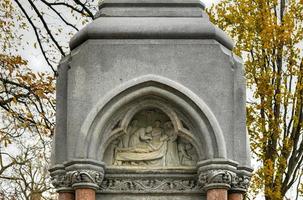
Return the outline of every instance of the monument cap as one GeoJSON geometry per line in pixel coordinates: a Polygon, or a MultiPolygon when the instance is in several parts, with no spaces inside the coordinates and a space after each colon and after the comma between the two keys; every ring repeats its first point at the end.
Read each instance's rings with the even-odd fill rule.
{"type": "Polygon", "coordinates": [[[201,1],[197,0],[104,0],[99,2],[99,11],[95,17],[105,16],[109,16],[114,17],[112,16],[137,17],[156,17],[154,16],[161,17],[202,17],[207,15],[203,12],[205,5],[201,1]]]}
{"type": "Polygon", "coordinates": [[[72,50],[86,41],[90,39],[201,39],[212,39],[217,41],[230,50],[234,47],[234,44],[230,37],[220,29],[210,22],[207,14],[204,10],[205,6],[201,1],[197,0],[114,0],[104,0],[99,3],[99,10],[95,16],[95,20],[80,31],[71,39],[70,44],[71,51],[72,50]]]}

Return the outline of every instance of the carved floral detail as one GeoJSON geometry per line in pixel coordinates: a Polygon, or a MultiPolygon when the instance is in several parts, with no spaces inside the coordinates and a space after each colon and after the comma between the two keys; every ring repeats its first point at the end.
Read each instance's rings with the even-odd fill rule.
{"type": "Polygon", "coordinates": [[[250,176],[239,174],[226,170],[211,170],[204,172],[200,173],[199,178],[199,183],[203,188],[207,188],[210,185],[217,185],[215,184],[221,185],[219,184],[229,185],[230,189],[233,190],[238,190],[245,191],[248,189],[250,180],[250,176]]]}
{"type": "Polygon", "coordinates": [[[69,175],[65,174],[59,174],[52,176],[51,180],[52,184],[55,188],[70,188],[71,186],[71,177],[69,175]]]}
{"type": "Polygon", "coordinates": [[[69,171],[68,173],[64,174],[59,174],[52,176],[52,178],[51,180],[54,187],[58,189],[63,188],[72,188],[73,184],[88,183],[96,184],[96,186],[101,185],[102,182],[104,177],[104,172],[99,172],[91,170],[78,170],[73,171],[69,171]]]}
{"type": "Polygon", "coordinates": [[[122,178],[112,177],[104,178],[104,172],[99,172],[91,170],[79,170],[77,171],[70,171],[65,174],[57,174],[52,176],[52,183],[56,189],[67,188],[72,188],[73,184],[90,183],[95,184],[98,189],[105,193],[126,192],[148,192],[152,193],[163,192],[171,192],[200,193],[210,185],[215,186],[217,183],[219,187],[221,184],[229,186],[230,190],[241,191],[245,191],[249,188],[250,176],[239,174],[226,170],[211,170],[200,173],[197,181],[195,178],[165,178],[147,177],[149,178],[141,177],[130,177],[122,178]]]}
{"type": "Polygon", "coordinates": [[[233,178],[234,174],[232,172],[224,170],[209,170],[211,171],[204,172],[199,175],[199,183],[204,187],[210,184],[226,184],[231,185],[233,178]]]}
{"type": "Polygon", "coordinates": [[[71,181],[72,185],[78,183],[92,183],[98,185],[100,185],[101,184],[104,177],[104,172],[99,172],[91,170],[82,170],[78,171],[72,171],[67,173],[71,176],[71,181]]]}
{"type": "Polygon", "coordinates": [[[234,190],[241,190],[246,191],[248,189],[251,177],[246,175],[239,175],[235,176],[231,185],[231,189],[234,190]]]}
{"type": "Polygon", "coordinates": [[[103,193],[124,192],[124,191],[129,192],[144,192],[144,193],[148,192],[152,193],[161,192],[181,192],[200,193],[201,189],[196,180],[192,179],[188,179],[158,178],[138,178],[134,179],[126,178],[106,178],[102,183],[100,187],[103,193]]]}

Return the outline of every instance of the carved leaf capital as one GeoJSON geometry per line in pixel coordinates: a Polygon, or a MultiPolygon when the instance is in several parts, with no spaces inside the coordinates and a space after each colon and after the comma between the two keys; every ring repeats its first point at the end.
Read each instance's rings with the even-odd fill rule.
{"type": "Polygon", "coordinates": [[[199,175],[199,184],[205,189],[211,188],[228,187],[228,189],[236,191],[246,192],[249,186],[250,180],[250,176],[245,175],[236,173],[228,170],[208,170],[210,171],[201,172],[199,175]]]}
{"type": "Polygon", "coordinates": [[[232,184],[233,176],[234,178],[234,173],[226,170],[208,170],[210,171],[202,172],[200,173],[199,178],[199,183],[205,188],[209,187],[211,185],[224,186],[229,186],[232,184]]]}
{"type": "Polygon", "coordinates": [[[72,171],[68,172],[68,174],[71,178],[70,177],[71,183],[71,185],[80,184],[84,184],[88,183],[91,184],[95,184],[97,188],[102,183],[104,176],[104,172],[100,172],[91,170],[74,170],[76,171],[72,171]]]}

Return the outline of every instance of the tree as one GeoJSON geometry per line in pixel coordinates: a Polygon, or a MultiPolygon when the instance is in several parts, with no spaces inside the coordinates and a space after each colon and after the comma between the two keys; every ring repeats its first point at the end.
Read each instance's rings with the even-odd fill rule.
{"type": "Polygon", "coordinates": [[[56,67],[61,57],[69,54],[68,44],[69,38],[77,31],[94,17],[94,13],[97,8],[97,1],[87,1],[75,0],[71,1],[61,0],[2,0],[0,6],[0,122],[0,198],[11,199],[51,199],[54,191],[51,187],[50,178],[47,172],[47,168],[49,161],[51,140],[50,136],[54,135],[55,117],[55,90],[54,86],[56,73],[56,67]],[[43,56],[50,69],[45,72],[38,72],[32,69],[28,64],[26,60],[19,55],[19,49],[24,48],[31,49],[32,47],[40,49],[43,56]],[[33,43],[22,38],[23,32],[31,32],[35,39],[33,43]]]}
{"type": "Polygon", "coordinates": [[[27,24],[35,36],[36,41],[34,45],[39,47],[44,58],[53,72],[56,73],[56,67],[62,56],[66,56],[69,52],[68,43],[70,38],[82,27],[94,18],[94,14],[97,10],[97,0],[86,1],[76,0],[38,0],[10,0],[14,1],[16,9],[18,9],[26,21],[27,24]]]}
{"type": "Polygon", "coordinates": [[[0,106],[0,189],[0,197],[6,199],[30,199],[39,195],[45,199],[49,198],[53,192],[50,187],[50,182],[45,169],[49,160],[50,150],[50,137],[53,133],[55,108],[54,83],[54,75],[49,73],[41,73],[35,72],[27,66],[27,62],[20,56],[16,50],[19,46],[20,36],[16,30],[26,30],[26,25],[16,11],[10,0],[5,0],[0,3],[0,106]]]}
{"type": "Polygon", "coordinates": [[[248,100],[247,105],[247,124],[248,130],[251,140],[251,148],[260,166],[255,172],[251,186],[255,193],[259,192],[258,188],[262,188],[265,195],[265,200],[273,200],[282,199],[287,196],[287,192],[293,187],[300,188],[300,182],[303,166],[303,61],[302,55],[303,31],[303,0],[223,0],[211,8],[210,13],[211,20],[221,28],[229,33],[236,42],[235,54],[241,56],[245,61],[245,65],[247,82],[247,86],[251,92],[251,96],[248,100]]]}

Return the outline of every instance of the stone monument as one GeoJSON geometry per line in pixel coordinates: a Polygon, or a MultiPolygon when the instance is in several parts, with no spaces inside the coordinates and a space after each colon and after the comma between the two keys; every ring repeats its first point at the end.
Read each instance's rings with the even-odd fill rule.
{"type": "Polygon", "coordinates": [[[52,165],[50,169],[53,184],[58,191],[60,200],[204,200],[240,200],[247,189],[251,174],[249,150],[245,122],[245,80],[241,60],[232,54],[233,42],[224,32],[213,25],[204,10],[204,5],[198,0],[103,0],[99,5],[99,10],[94,21],[76,34],[70,42],[71,54],[61,60],[58,70],[57,91],[57,123],[52,156],[52,165]]]}

